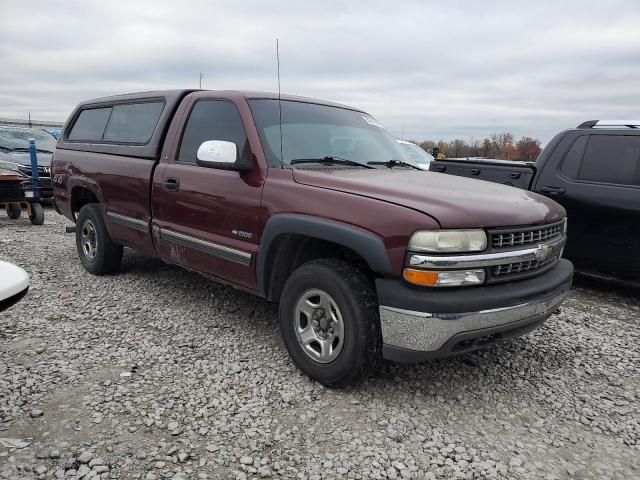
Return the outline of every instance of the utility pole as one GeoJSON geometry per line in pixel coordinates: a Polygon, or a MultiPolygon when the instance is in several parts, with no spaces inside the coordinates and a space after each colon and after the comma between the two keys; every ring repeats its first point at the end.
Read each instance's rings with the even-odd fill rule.
{"type": "Polygon", "coordinates": [[[202,89],[202,80],[204,77],[203,73],[201,71],[199,74],[199,89],[202,89]]]}
{"type": "Polygon", "coordinates": [[[28,112],[28,122],[29,128],[32,128],[31,118],[30,116],[30,112],[28,112]]]}

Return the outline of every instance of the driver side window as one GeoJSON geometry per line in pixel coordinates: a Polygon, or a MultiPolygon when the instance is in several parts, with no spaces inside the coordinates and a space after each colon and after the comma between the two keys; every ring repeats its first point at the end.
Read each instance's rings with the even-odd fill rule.
{"type": "Polygon", "coordinates": [[[250,148],[246,133],[239,113],[236,107],[232,102],[223,100],[200,100],[195,103],[185,127],[181,142],[177,162],[196,165],[196,156],[198,149],[203,142],[211,140],[221,140],[236,143],[240,158],[250,158],[250,148]]]}

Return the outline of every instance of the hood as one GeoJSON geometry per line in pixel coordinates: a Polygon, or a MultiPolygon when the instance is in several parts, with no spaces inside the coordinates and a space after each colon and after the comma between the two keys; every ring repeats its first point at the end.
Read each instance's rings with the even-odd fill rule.
{"type": "MultiPolygon", "coordinates": [[[[30,166],[31,164],[30,156],[29,152],[0,152],[0,161],[3,161],[15,163],[22,165],[30,166]]],[[[44,167],[50,167],[52,159],[52,154],[43,152],[37,152],[37,161],[39,166],[44,167]]]]}
{"type": "Polygon", "coordinates": [[[5,177],[14,177],[18,176],[22,177],[22,175],[18,172],[17,171],[4,168],[0,165],[0,181],[2,181],[4,176],[5,177]]]}
{"type": "Polygon", "coordinates": [[[442,228],[482,228],[541,224],[553,222],[565,217],[565,211],[559,204],[547,198],[529,191],[490,182],[432,172],[386,168],[373,170],[355,169],[293,169],[294,180],[301,184],[335,190],[376,199],[408,207],[433,217],[439,222],[442,228]]]}

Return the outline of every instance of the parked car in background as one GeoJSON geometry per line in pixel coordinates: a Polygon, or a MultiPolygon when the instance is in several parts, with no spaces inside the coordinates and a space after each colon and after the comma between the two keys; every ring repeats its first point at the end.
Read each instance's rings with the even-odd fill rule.
{"type": "Polygon", "coordinates": [[[0,311],[4,311],[15,304],[25,296],[29,287],[29,275],[21,268],[8,262],[0,261],[0,311]]]}
{"type": "Polygon", "coordinates": [[[409,157],[420,169],[425,170],[429,170],[429,166],[434,157],[417,144],[399,139],[395,140],[398,142],[409,157]]]}
{"type": "Polygon", "coordinates": [[[575,263],[577,269],[583,272],[636,280],[640,278],[640,120],[592,120],[558,134],[548,144],[535,162],[522,162],[487,160],[438,160],[431,163],[430,170],[511,185],[536,192],[554,199],[566,208],[571,231],[565,251],[567,257],[575,263]]]}
{"type": "Polygon", "coordinates": [[[30,179],[15,169],[11,168],[14,164],[8,164],[9,168],[3,168],[4,164],[0,159],[0,209],[4,209],[8,217],[15,220],[21,217],[23,210],[26,209],[31,223],[35,225],[41,225],[44,221],[44,211],[40,203],[34,201],[34,192],[33,192],[30,179]]]}
{"type": "Polygon", "coordinates": [[[25,201],[25,194],[23,188],[24,178],[18,171],[4,168],[0,160],[0,208],[3,208],[10,219],[18,219],[22,213],[21,202],[25,201]]]}
{"type": "Polygon", "coordinates": [[[303,373],[334,388],[351,384],[374,370],[383,358],[400,361],[417,361],[475,350],[525,333],[539,326],[559,307],[570,289],[574,267],[560,256],[565,242],[565,210],[550,199],[519,189],[417,171],[393,137],[370,115],[352,107],[300,97],[253,92],[176,90],[116,96],[82,102],[71,115],[56,148],[53,164],[55,207],[76,224],[76,246],[81,263],[88,272],[99,275],[117,272],[125,245],[280,304],[280,329],[291,358],[303,373]]]}
{"type": "Polygon", "coordinates": [[[38,171],[40,181],[40,197],[44,200],[51,199],[53,195],[51,180],[51,161],[56,142],[55,137],[45,130],[40,129],[0,125],[0,160],[6,169],[10,163],[18,171],[28,177],[32,177],[31,162],[28,142],[31,137],[36,140],[38,171]]]}
{"type": "Polygon", "coordinates": [[[62,129],[54,129],[48,132],[57,139],[60,137],[62,129]]]}

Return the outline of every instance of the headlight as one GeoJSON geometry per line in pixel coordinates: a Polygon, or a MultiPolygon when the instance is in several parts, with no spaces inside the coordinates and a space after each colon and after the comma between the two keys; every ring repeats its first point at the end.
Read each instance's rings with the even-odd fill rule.
{"type": "Polygon", "coordinates": [[[414,251],[443,253],[466,252],[473,252],[486,250],[487,244],[487,238],[484,230],[422,230],[413,234],[409,242],[409,250],[414,251]]]}
{"type": "Polygon", "coordinates": [[[9,170],[18,171],[19,171],[22,165],[17,163],[1,160],[0,161],[0,168],[4,168],[9,170]]]}

